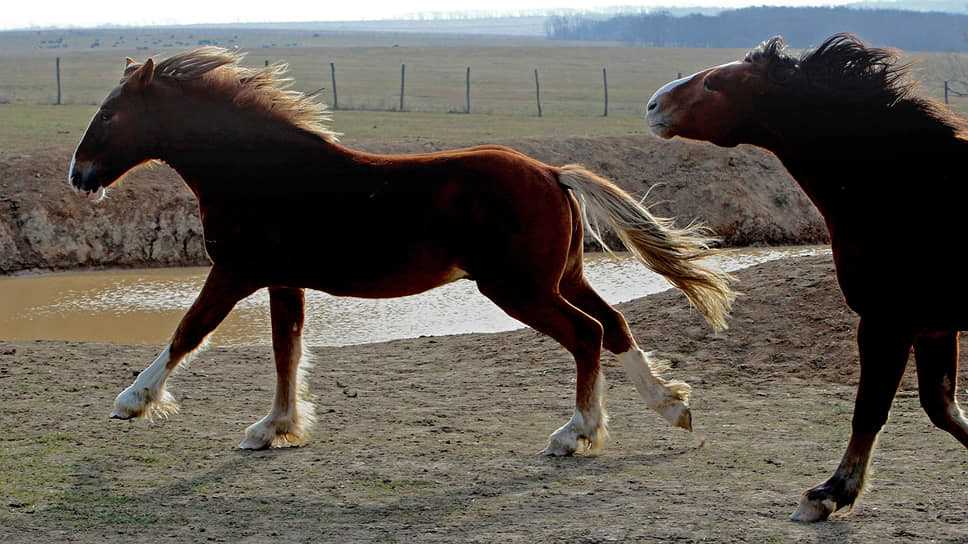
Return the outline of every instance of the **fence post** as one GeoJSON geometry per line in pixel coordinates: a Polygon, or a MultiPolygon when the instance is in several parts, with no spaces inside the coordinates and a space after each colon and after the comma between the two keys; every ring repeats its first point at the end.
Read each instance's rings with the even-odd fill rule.
{"type": "Polygon", "coordinates": [[[538,69],[534,69],[534,73],[536,89],[536,97],[538,117],[542,117],[542,110],[540,92],[540,84],[539,80],[538,69]]]}
{"type": "Polygon", "coordinates": [[[264,62],[264,66],[267,67],[269,66],[269,61],[267,58],[264,62]]]}
{"type": "Polygon", "coordinates": [[[675,79],[680,79],[682,78],[682,74],[681,72],[677,72],[677,78],[675,79]]]}
{"type": "Polygon", "coordinates": [[[944,100],[945,104],[949,104],[949,85],[947,80],[945,80],[944,83],[944,100]]]}
{"type": "Polygon", "coordinates": [[[465,113],[469,114],[471,110],[470,85],[470,77],[471,69],[469,66],[466,68],[465,91],[465,113]]]}
{"type": "Polygon", "coordinates": [[[401,73],[400,94],[399,111],[402,112],[404,111],[405,82],[405,64],[401,64],[401,73]]]}
{"type": "Polygon", "coordinates": [[[604,111],[603,116],[607,118],[608,112],[608,90],[607,71],[605,66],[602,70],[603,77],[604,99],[604,111]]]}
{"type": "Polygon", "coordinates": [[[61,106],[62,100],[61,84],[60,61],[60,57],[57,57],[55,63],[56,82],[57,88],[57,93],[56,104],[61,106]]]}
{"type": "Polygon", "coordinates": [[[338,102],[338,98],[336,82],[335,67],[335,62],[330,62],[331,72],[332,87],[333,105],[333,110],[339,110],[338,102]]]}

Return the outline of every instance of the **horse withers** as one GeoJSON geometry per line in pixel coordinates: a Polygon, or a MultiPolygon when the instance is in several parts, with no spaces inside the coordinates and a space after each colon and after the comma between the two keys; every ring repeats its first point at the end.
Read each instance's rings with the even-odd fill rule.
{"type": "Polygon", "coordinates": [[[68,180],[75,189],[97,200],[126,171],[152,160],[162,161],[177,171],[198,199],[206,247],[213,264],[201,293],[181,321],[166,349],[116,399],[112,416],[123,419],[171,414],[177,406],[164,384],[170,373],[196,350],[239,300],[264,287],[269,290],[277,385],[272,411],[247,429],[240,447],[253,449],[304,444],[314,419],[301,372],[304,289],[317,289],[334,295],[378,298],[408,296],[463,278],[475,281],[480,291],[513,317],[556,340],[574,355],[577,367],[576,406],[573,418],[552,434],[544,454],[566,456],[585,446],[590,453],[601,449],[607,434],[603,376],[599,360],[602,347],[617,354],[642,398],[672,424],[690,430],[689,385],[662,379],[635,341],[624,318],[592,289],[582,273],[583,229],[601,224],[612,228],[633,255],[676,285],[715,328],[723,328],[733,299],[728,275],[705,268],[697,261],[711,254],[708,232],[696,224],[682,229],[654,215],[614,184],[579,166],[552,167],[507,148],[492,146],[407,156],[366,154],[343,147],[324,124],[326,109],[308,96],[284,88],[283,65],[251,70],[240,65],[240,54],[208,46],[159,61],[127,61],[120,84],[111,91],[92,120],[72,160],[68,180]]]}
{"type": "Polygon", "coordinates": [[[726,146],[752,144],[774,152],[823,215],[830,233],[837,277],[848,305],[860,316],[857,336],[861,368],[850,440],[840,465],[830,479],[805,492],[793,520],[821,521],[840,508],[852,506],[863,489],[876,437],[885,422],[913,346],[915,355],[921,404],[933,423],[968,447],[968,422],[957,401],[959,331],[968,327],[968,293],[963,288],[963,270],[955,264],[966,233],[963,208],[968,192],[963,176],[968,150],[968,124],[940,104],[917,95],[907,67],[892,50],[868,47],[852,35],[838,34],[797,58],[786,54],[784,40],[775,37],[749,52],[742,60],[709,68],[661,87],[648,102],[646,118],[653,133],[664,138],[679,136],[726,146]]]}

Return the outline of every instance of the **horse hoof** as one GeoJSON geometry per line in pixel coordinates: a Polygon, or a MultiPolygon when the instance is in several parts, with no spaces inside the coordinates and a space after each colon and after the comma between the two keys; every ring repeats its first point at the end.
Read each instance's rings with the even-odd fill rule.
{"type": "Polygon", "coordinates": [[[693,430],[691,410],[689,406],[683,401],[678,401],[672,403],[660,410],[660,415],[667,421],[675,427],[684,429],[691,432],[693,430]]]}
{"type": "Polygon", "coordinates": [[[280,448],[297,447],[305,445],[309,437],[309,430],[316,418],[311,414],[311,410],[307,410],[308,417],[302,417],[295,419],[275,419],[270,415],[263,418],[246,429],[244,438],[239,445],[239,449],[250,450],[259,450],[273,448],[280,448]]]}
{"type": "Polygon", "coordinates": [[[244,450],[258,450],[297,447],[303,446],[306,442],[304,438],[290,435],[278,435],[270,438],[255,436],[248,436],[241,441],[238,447],[244,450]]]}
{"type": "Polygon", "coordinates": [[[810,523],[824,521],[836,510],[836,501],[828,497],[819,497],[811,499],[805,494],[801,499],[797,511],[792,514],[790,519],[795,522],[810,523]]]}
{"type": "Polygon", "coordinates": [[[690,432],[694,431],[693,430],[691,409],[687,406],[683,406],[683,410],[679,416],[676,420],[674,424],[676,427],[684,429],[690,432]]]}
{"type": "Polygon", "coordinates": [[[267,442],[263,440],[253,437],[247,437],[241,441],[239,445],[239,449],[248,450],[260,450],[267,449],[271,446],[271,442],[267,442]]]}
{"type": "Polygon", "coordinates": [[[547,457],[565,457],[574,455],[575,450],[560,444],[549,444],[547,447],[541,451],[539,455],[547,457]]]}
{"type": "Polygon", "coordinates": [[[173,396],[166,390],[154,391],[147,389],[137,389],[130,387],[119,394],[115,401],[113,409],[110,415],[111,419],[127,420],[142,417],[152,420],[157,418],[164,419],[178,412],[178,406],[173,396]]]}

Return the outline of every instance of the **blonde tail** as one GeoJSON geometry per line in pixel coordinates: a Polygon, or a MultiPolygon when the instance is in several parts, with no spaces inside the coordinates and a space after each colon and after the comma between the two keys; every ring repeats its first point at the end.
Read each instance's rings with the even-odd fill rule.
{"type": "Polygon", "coordinates": [[[612,251],[603,239],[601,232],[603,222],[615,232],[627,250],[646,266],[664,277],[684,293],[690,302],[715,330],[727,329],[727,320],[735,294],[730,287],[733,278],[725,273],[703,267],[697,261],[715,253],[709,246],[717,240],[709,236],[710,230],[701,225],[693,224],[681,229],[674,226],[672,219],[655,217],[642,205],[615,184],[578,165],[567,165],[558,170],[558,179],[560,184],[574,192],[581,204],[583,221],[593,237],[608,251],[612,251]]]}

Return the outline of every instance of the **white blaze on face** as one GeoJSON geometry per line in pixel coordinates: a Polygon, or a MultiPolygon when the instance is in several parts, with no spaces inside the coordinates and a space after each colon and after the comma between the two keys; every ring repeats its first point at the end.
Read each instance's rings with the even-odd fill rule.
{"type": "MultiPolygon", "coordinates": [[[[93,162],[89,160],[77,160],[77,153],[95,119],[99,116],[100,110],[98,110],[88,125],[88,127],[77,147],[72,155],[69,166],[67,176],[67,184],[77,193],[81,193],[81,188],[75,185],[75,178],[82,179],[88,175],[95,166],[93,162]]],[[[98,202],[106,197],[107,191],[104,187],[93,190],[83,192],[84,196],[89,200],[93,202],[98,202]]]]}
{"type": "Polygon", "coordinates": [[[67,175],[67,181],[68,185],[72,187],[76,191],[77,189],[73,186],[72,179],[74,174],[76,157],[76,151],[72,154],[67,175]]]}
{"type": "Polygon", "coordinates": [[[680,87],[692,81],[691,80],[701,73],[716,70],[724,67],[742,63],[739,61],[724,64],[678,79],[672,81],[664,85],[655,92],[649,100],[647,104],[646,121],[651,131],[656,135],[663,138],[669,138],[673,135],[669,117],[669,112],[675,110],[662,102],[665,97],[680,87]]]}
{"type": "Polygon", "coordinates": [[[674,80],[664,85],[655,92],[649,100],[647,104],[646,121],[651,131],[657,136],[665,138],[672,137],[669,131],[668,120],[665,110],[660,106],[660,102],[664,96],[685,84],[691,81],[695,74],[689,76],[674,80]]]}

